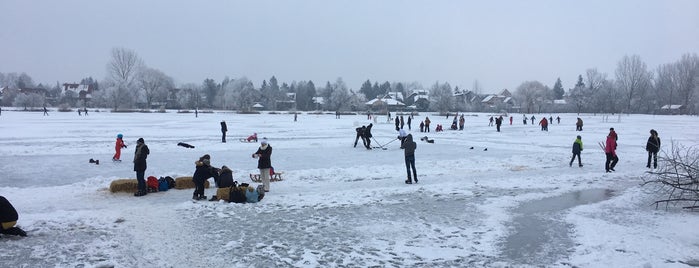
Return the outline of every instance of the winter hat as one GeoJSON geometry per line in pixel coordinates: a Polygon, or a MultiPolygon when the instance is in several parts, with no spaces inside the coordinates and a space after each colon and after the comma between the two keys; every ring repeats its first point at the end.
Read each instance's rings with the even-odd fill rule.
{"type": "Polygon", "coordinates": [[[118,135],[117,133],[117,138],[123,138],[123,136],[120,132],[118,135]]]}
{"type": "Polygon", "coordinates": [[[579,135],[578,134],[577,139],[581,139],[581,136],[579,135]]]}
{"type": "Polygon", "coordinates": [[[210,159],[210,155],[206,154],[201,157],[203,159],[210,159]]]}
{"type": "Polygon", "coordinates": [[[266,139],[262,139],[260,143],[263,145],[267,145],[268,143],[268,141],[266,139]]]}
{"type": "Polygon", "coordinates": [[[144,139],[143,138],[139,138],[137,141],[137,143],[144,143],[144,139]]]}

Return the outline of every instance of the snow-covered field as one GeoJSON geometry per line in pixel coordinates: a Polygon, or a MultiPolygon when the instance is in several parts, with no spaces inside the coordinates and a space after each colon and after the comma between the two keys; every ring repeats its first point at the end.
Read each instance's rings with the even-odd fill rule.
{"type": "MultiPolygon", "coordinates": [[[[365,115],[300,114],[296,123],[290,114],[241,115],[225,112],[191,114],[90,112],[89,116],[51,111],[48,117],[39,112],[18,112],[3,110],[0,120],[0,194],[10,200],[20,213],[18,225],[29,233],[25,238],[3,236],[0,240],[0,267],[473,267],[547,266],[552,267],[685,267],[699,264],[699,213],[676,208],[658,209],[650,205],[656,197],[638,185],[647,170],[645,144],[651,128],[658,130],[665,150],[673,140],[688,145],[699,144],[699,118],[690,116],[613,115],[581,115],[585,123],[583,132],[575,132],[575,114],[552,114],[562,118],[561,124],[553,124],[543,133],[538,126],[522,125],[521,114],[514,114],[514,126],[506,119],[500,134],[487,124],[488,114],[466,114],[466,130],[426,134],[416,130],[420,120],[427,116],[436,124],[451,125],[451,118],[423,113],[414,118],[412,132],[417,143],[416,163],[420,184],[405,185],[406,171],[393,124],[380,115],[372,131],[377,143],[386,144],[387,150],[354,148],[355,128],[369,123],[365,115]],[[136,177],[131,162],[136,139],[143,137],[150,149],[146,176],[192,176],[196,158],[210,153],[212,166],[231,166],[238,181],[249,182],[249,174],[258,172],[252,154],[259,144],[237,141],[255,132],[268,139],[274,149],[271,162],[277,171],[284,171],[284,181],[271,184],[271,192],[258,204],[240,204],[190,200],[193,190],[174,190],[137,197],[127,193],[112,194],[107,190],[111,180],[136,177]],[[611,126],[619,133],[619,162],[615,173],[604,173],[604,155],[597,143],[603,141],[611,126]],[[577,134],[583,135],[583,167],[568,167],[572,144],[577,134]],[[122,132],[129,147],[122,152],[123,163],[111,162],[116,134],[122,132]],[[220,143],[220,120],[227,121],[229,143],[220,143]],[[180,141],[197,146],[193,150],[175,146],[180,141]],[[418,140],[425,134],[436,142],[432,145],[418,140]],[[88,163],[89,158],[100,159],[100,166],[88,163]]],[[[208,188],[205,195],[212,196],[216,189],[208,188]]]]}

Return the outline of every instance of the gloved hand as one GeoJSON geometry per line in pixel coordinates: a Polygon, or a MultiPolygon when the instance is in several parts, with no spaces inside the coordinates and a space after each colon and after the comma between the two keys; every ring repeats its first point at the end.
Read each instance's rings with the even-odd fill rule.
{"type": "Polygon", "coordinates": [[[127,148],[127,146],[125,145],[123,145],[122,148],[127,148]]]}

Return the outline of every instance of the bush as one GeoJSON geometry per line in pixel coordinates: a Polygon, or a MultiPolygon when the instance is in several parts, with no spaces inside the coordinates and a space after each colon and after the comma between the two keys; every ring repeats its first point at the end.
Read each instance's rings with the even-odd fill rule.
{"type": "Polygon", "coordinates": [[[672,141],[671,150],[669,153],[665,152],[658,159],[659,167],[657,170],[650,172],[644,177],[644,181],[642,185],[650,187],[651,192],[657,194],[660,199],[652,203],[657,207],[661,204],[665,204],[666,210],[670,205],[677,206],[681,206],[685,209],[699,209],[699,151],[696,146],[686,147],[680,145],[672,141]]]}

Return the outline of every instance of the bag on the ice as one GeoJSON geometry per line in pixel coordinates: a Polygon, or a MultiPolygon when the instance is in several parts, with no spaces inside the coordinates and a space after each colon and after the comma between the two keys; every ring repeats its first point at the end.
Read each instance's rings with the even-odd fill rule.
{"type": "Polygon", "coordinates": [[[168,188],[170,189],[175,188],[176,184],[176,182],[172,177],[168,176],[166,176],[165,179],[166,180],[168,184],[168,188]]]}
{"type": "Polygon", "coordinates": [[[160,179],[158,179],[159,187],[158,186],[158,191],[166,191],[170,189],[169,187],[169,183],[168,182],[164,177],[160,177],[160,179]]]}
{"type": "Polygon", "coordinates": [[[239,186],[235,187],[237,186],[230,187],[229,198],[229,202],[240,203],[245,203],[247,199],[246,198],[246,191],[248,186],[245,182],[239,186]]]}
{"type": "Polygon", "coordinates": [[[159,187],[159,183],[157,178],[153,176],[149,176],[146,181],[147,189],[148,192],[157,192],[159,187]]]}
{"type": "Polygon", "coordinates": [[[245,193],[246,197],[246,202],[249,203],[257,203],[259,200],[259,195],[258,188],[254,188],[250,186],[246,189],[245,193]]]}

